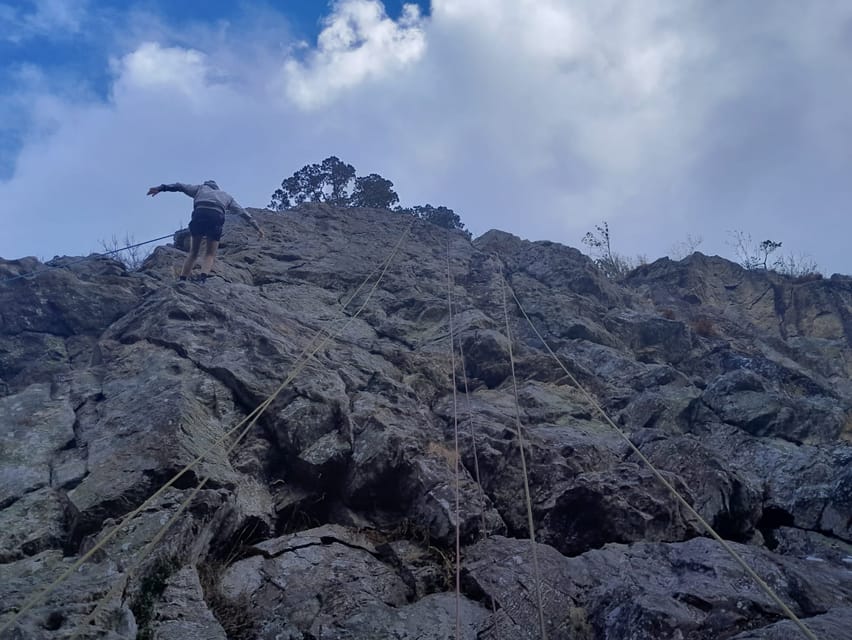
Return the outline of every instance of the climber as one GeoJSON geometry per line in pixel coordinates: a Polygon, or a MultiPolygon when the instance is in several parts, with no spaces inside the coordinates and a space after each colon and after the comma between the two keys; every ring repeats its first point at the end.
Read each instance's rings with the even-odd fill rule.
{"type": "Polygon", "coordinates": [[[182,192],[194,199],[193,210],[189,228],[191,236],[190,250],[178,279],[182,281],[187,280],[198,257],[202,238],[206,238],[206,251],[201,263],[201,272],[196,280],[202,282],[209,277],[222,233],[225,213],[228,212],[240,215],[256,229],[260,238],[264,238],[264,233],[252,216],[239,205],[231,195],[220,189],[215,181],[209,180],[200,185],[177,183],[152,187],[148,190],[147,195],[154,196],[161,192],[182,192]]]}

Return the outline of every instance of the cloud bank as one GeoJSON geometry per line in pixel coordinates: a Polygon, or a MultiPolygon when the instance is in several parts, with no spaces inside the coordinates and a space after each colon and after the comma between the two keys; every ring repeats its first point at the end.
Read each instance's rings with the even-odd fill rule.
{"type": "Polygon", "coordinates": [[[411,5],[393,20],[377,0],[343,0],[332,5],[315,42],[302,43],[284,29],[271,30],[268,10],[245,16],[239,25],[200,24],[176,34],[152,16],[127,27],[127,41],[104,63],[112,75],[107,99],[74,100],[44,84],[19,85],[31,109],[24,145],[14,157],[12,175],[0,184],[4,228],[0,256],[82,253],[97,249],[97,239],[130,232],[137,240],[162,235],[187,221],[189,199],[143,198],[148,185],[213,178],[245,205],[264,206],[280,181],[305,164],[336,154],[364,174],[375,172],[393,180],[404,204],[428,203],[452,206],[476,234],[497,227],[531,239],[551,239],[575,246],[595,224],[607,219],[618,252],[661,257],[688,235],[704,237],[699,250],[731,256],[730,229],[780,241],[791,250],[812,255],[826,272],[852,272],[843,238],[849,232],[852,96],[844,81],[852,70],[852,8],[836,3],[718,4],[709,0],[575,3],[558,0],[434,0],[428,18],[411,5]]]}

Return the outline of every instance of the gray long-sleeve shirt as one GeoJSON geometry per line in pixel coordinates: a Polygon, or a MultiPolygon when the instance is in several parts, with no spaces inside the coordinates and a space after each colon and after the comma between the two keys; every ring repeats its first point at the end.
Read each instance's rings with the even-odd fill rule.
{"type": "Polygon", "coordinates": [[[193,198],[194,204],[194,209],[209,209],[223,213],[230,213],[239,215],[256,229],[260,228],[251,215],[237,203],[231,195],[219,189],[215,189],[205,184],[198,185],[178,183],[160,185],[160,191],[181,192],[193,198]]]}

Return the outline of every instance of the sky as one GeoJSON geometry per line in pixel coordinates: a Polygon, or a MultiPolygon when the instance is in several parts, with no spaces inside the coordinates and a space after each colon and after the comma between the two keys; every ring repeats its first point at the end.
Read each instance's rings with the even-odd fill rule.
{"type": "Polygon", "coordinates": [[[629,258],[681,257],[691,248],[736,259],[736,237],[782,242],[781,254],[815,263],[823,274],[852,273],[849,244],[852,233],[852,5],[844,0],[738,2],[734,0],[436,0],[414,3],[391,0],[245,0],[0,0],[0,257],[87,255],[113,237],[142,241],[170,233],[188,222],[192,202],[181,194],[144,195],[151,185],[214,179],[244,206],[265,207],[281,182],[303,166],[335,154],[362,175],[377,173],[392,181],[403,205],[428,204],[452,207],[475,236],[495,227],[531,240],[552,240],[588,251],[581,238],[606,220],[613,250],[629,258]]]}

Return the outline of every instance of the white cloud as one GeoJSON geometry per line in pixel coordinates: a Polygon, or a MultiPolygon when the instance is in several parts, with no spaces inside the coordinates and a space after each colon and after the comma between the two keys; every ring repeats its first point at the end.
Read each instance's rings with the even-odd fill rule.
{"type": "Polygon", "coordinates": [[[404,5],[403,14],[397,22],[387,16],[382,3],[377,0],[346,0],[337,4],[332,14],[326,19],[315,50],[311,51],[304,62],[291,59],[284,64],[282,81],[287,94],[293,101],[307,109],[327,104],[341,92],[370,80],[380,80],[403,70],[423,56],[426,44],[419,8],[411,4],[404,5]]]}
{"type": "Polygon", "coordinates": [[[607,219],[618,252],[661,256],[688,235],[703,237],[702,251],[729,254],[727,229],[735,229],[785,242],[784,247],[813,254],[829,270],[851,271],[844,240],[850,230],[845,214],[850,198],[852,94],[841,80],[852,73],[852,9],[826,3],[805,14],[779,4],[762,9],[704,1],[623,3],[610,0],[582,3],[553,0],[434,0],[428,19],[410,8],[393,21],[376,1],[350,0],[335,4],[315,45],[304,49],[284,32],[268,28],[269,16],[238,29],[218,25],[173,31],[153,21],[136,21],[132,47],[114,59],[112,91],[108,103],[71,101],[33,81],[27,90],[37,131],[18,157],[13,178],[0,185],[0,198],[10,211],[27,211],[47,232],[24,220],[4,225],[0,255],[49,254],[96,249],[96,239],[129,231],[138,239],[159,236],[186,220],[189,209],[179,196],[143,198],[151,183],[216,179],[246,205],[263,206],[279,181],[303,165],[336,154],[363,174],[377,172],[393,180],[405,204],[429,203],[452,206],[476,234],[496,226],[532,239],[546,238],[577,246],[584,232],[607,219]]]}
{"type": "Polygon", "coordinates": [[[122,83],[130,87],[149,89],[155,88],[185,92],[204,87],[207,79],[206,56],[199,51],[174,47],[164,47],[155,42],[146,42],[129,54],[120,59],[116,64],[115,72],[122,83]]]}
{"type": "Polygon", "coordinates": [[[110,63],[115,79],[112,91],[112,99],[115,104],[127,108],[139,103],[153,103],[158,112],[163,102],[168,102],[178,115],[184,109],[196,117],[221,109],[235,88],[222,81],[220,72],[210,60],[208,55],[198,50],[179,47],[167,47],[155,42],[144,42],[133,51],[110,63]]]}
{"type": "Polygon", "coordinates": [[[20,42],[37,35],[65,36],[79,32],[87,14],[89,0],[33,0],[30,7],[0,3],[0,31],[6,40],[12,42],[20,42]]]}

